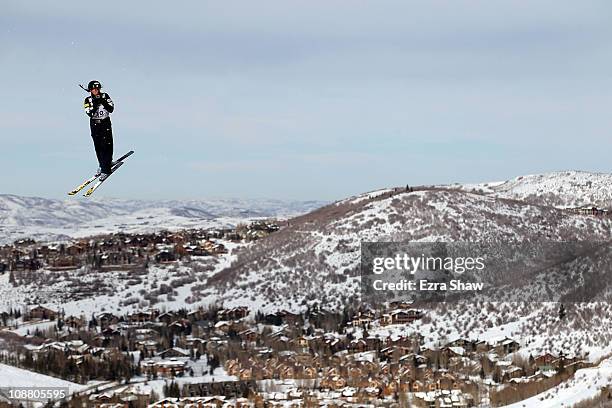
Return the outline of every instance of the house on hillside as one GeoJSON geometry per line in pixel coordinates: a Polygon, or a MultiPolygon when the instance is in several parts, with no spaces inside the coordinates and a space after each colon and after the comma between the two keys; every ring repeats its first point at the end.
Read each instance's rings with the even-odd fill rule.
{"type": "Polygon", "coordinates": [[[609,210],[607,209],[600,208],[594,205],[588,205],[586,206],[574,208],[569,209],[569,211],[573,213],[582,215],[599,216],[608,216],[609,214],[609,210]]]}
{"type": "Polygon", "coordinates": [[[170,252],[169,250],[162,250],[157,253],[154,258],[157,263],[171,263],[177,261],[176,256],[174,252],[170,252]]]}
{"type": "Polygon", "coordinates": [[[558,358],[550,353],[547,352],[534,358],[533,360],[535,367],[537,367],[541,370],[545,369],[552,368],[552,365],[553,361],[557,360],[558,358]]]}
{"type": "Polygon", "coordinates": [[[141,362],[141,367],[143,374],[147,375],[169,377],[169,378],[183,375],[187,369],[187,361],[179,361],[173,358],[159,361],[149,360],[141,362]]]}
{"type": "Polygon", "coordinates": [[[120,320],[121,319],[117,316],[111,313],[107,312],[103,312],[97,316],[97,320],[98,324],[101,328],[105,328],[111,325],[117,324],[120,320]]]}
{"type": "Polygon", "coordinates": [[[51,320],[55,320],[57,316],[57,312],[53,310],[39,305],[31,309],[28,313],[29,319],[39,319],[44,320],[48,319],[51,320]]]}
{"type": "Polygon", "coordinates": [[[229,309],[222,309],[217,312],[217,316],[218,320],[237,320],[241,319],[245,317],[250,313],[249,309],[245,306],[239,306],[229,309]]]}
{"type": "Polygon", "coordinates": [[[175,347],[168,349],[161,352],[156,355],[160,357],[163,359],[181,357],[190,357],[190,353],[189,350],[183,349],[178,347],[175,347]]]}
{"type": "Polygon", "coordinates": [[[397,309],[383,315],[381,319],[381,325],[402,324],[406,324],[422,318],[423,314],[422,310],[414,309],[397,309]]]}

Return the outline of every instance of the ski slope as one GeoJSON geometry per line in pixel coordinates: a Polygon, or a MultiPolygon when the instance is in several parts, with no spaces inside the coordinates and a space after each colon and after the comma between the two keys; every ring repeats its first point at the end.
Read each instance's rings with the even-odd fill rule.
{"type": "Polygon", "coordinates": [[[598,395],[601,387],[612,385],[612,358],[604,360],[598,367],[580,369],[575,374],[573,378],[547,391],[530,398],[524,400],[504,407],[505,408],[547,408],[570,407],[575,404],[598,395]]]}
{"type": "Polygon", "coordinates": [[[39,387],[67,387],[70,393],[84,389],[86,386],[30,371],[0,363],[0,387],[30,387],[34,386],[39,387]]]}

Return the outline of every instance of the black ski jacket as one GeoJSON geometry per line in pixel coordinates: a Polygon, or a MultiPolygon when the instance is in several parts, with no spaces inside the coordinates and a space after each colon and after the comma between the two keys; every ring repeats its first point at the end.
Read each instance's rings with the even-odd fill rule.
{"type": "Polygon", "coordinates": [[[84,105],[84,109],[86,114],[93,120],[100,120],[108,118],[110,113],[114,112],[114,104],[112,100],[108,94],[104,93],[100,93],[98,97],[89,96],[85,98],[84,105]]]}

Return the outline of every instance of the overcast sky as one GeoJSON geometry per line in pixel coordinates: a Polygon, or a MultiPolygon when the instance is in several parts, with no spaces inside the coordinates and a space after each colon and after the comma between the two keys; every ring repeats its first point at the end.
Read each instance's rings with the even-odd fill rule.
{"type": "Polygon", "coordinates": [[[315,0],[303,1],[64,1],[4,1],[0,6],[0,141],[4,171],[0,172],[0,193],[62,198],[97,167],[87,119],[81,107],[85,93],[76,85],[97,78],[116,103],[113,121],[116,157],[132,148],[137,153],[98,193],[120,198],[195,198],[218,197],[306,199],[335,199],[386,186],[500,180],[524,174],[570,169],[611,172],[612,3],[608,1],[460,1],[315,0]]]}

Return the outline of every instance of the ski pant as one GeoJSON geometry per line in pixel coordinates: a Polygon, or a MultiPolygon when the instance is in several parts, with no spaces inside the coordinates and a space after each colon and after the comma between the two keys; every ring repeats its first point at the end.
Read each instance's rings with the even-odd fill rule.
{"type": "Polygon", "coordinates": [[[102,173],[110,174],[113,154],[113,141],[112,128],[110,118],[99,120],[91,118],[90,122],[91,135],[93,140],[97,157],[102,173]]]}

